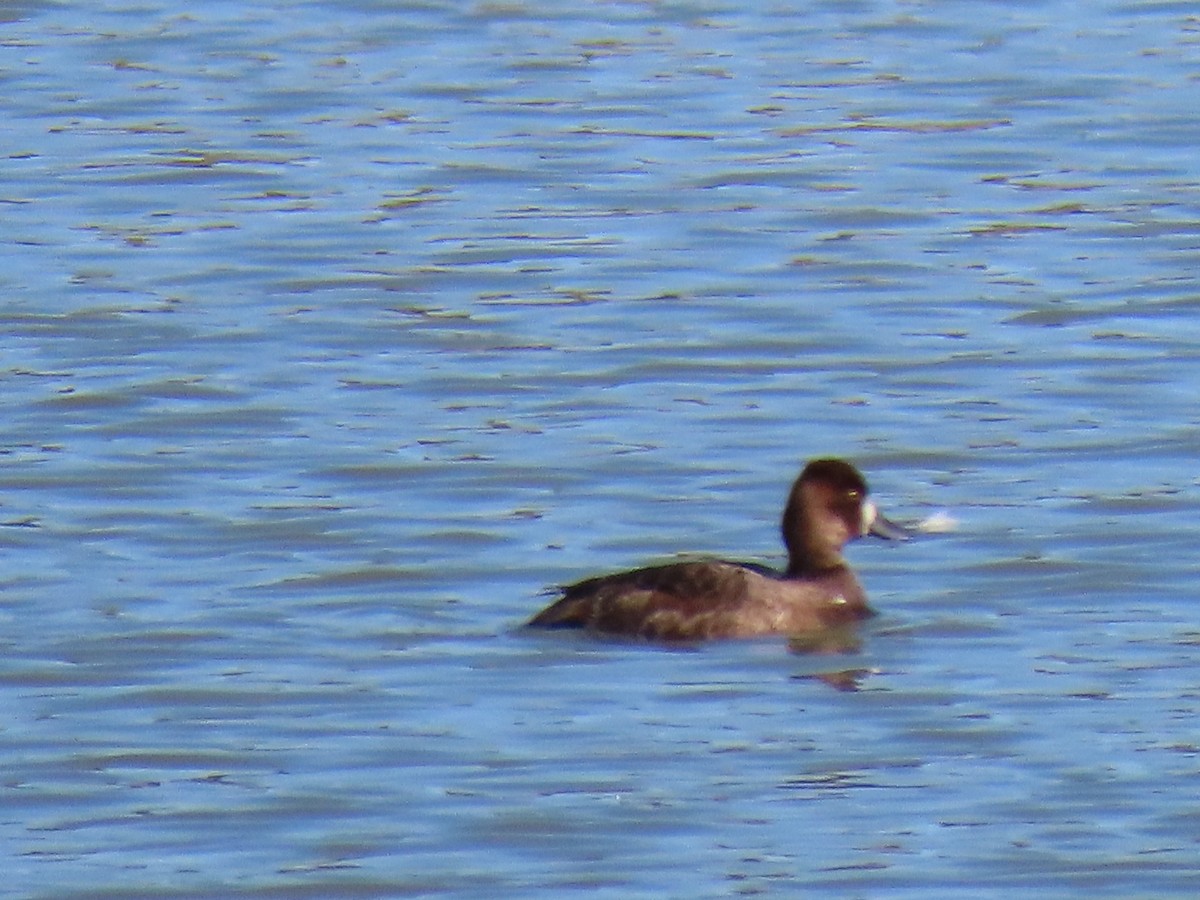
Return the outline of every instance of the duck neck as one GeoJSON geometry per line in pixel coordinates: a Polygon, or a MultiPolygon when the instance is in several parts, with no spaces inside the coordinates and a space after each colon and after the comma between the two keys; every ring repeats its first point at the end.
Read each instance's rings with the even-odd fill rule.
{"type": "Polygon", "coordinates": [[[827,548],[806,546],[802,543],[794,544],[788,540],[789,563],[786,572],[787,577],[799,577],[828,572],[845,567],[845,560],[840,553],[827,548]]]}

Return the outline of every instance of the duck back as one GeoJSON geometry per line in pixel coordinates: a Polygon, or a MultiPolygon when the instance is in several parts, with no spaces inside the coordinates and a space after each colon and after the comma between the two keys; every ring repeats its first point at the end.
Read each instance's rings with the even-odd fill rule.
{"type": "Polygon", "coordinates": [[[860,586],[848,568],[838,568],[816,578],[790,579],[766,567],[722,561],[697,561],[670,564],[588,579],[564,588],[561,598],[534,617],[529,624],[534,627],[575,628],[661,640],[696,640],[776,634],[791,634],[831,627],[872,615],[860,586]]]}

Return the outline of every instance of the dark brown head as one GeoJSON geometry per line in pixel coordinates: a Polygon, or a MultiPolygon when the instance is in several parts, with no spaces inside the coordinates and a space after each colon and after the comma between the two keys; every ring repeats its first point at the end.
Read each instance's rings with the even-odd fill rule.
{"type": "Polygon", "coordinates": [[[782,534],[789,556],[788,575],[800,575],[828,570],[844,565],[842,549],[850,541],[868,534],[901,539],[905,533],[879,515],[869,498],[866,480],[852,465],[840,459],[817,459],[807,464],[792,487],[782,520],[782,534]]]}

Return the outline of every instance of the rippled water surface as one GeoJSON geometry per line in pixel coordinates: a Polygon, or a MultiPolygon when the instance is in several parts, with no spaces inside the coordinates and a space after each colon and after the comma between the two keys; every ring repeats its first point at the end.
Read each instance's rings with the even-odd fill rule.
{"type": "Polygon", "coordinates": [[[1196,386],[1200,373],[1200,18],[1188,3],[531,2],[0,3],[0,372],[4,417],[0,440],[0,824],[5,896],[60,898],[354,896],[1013,896],[1193,896],[1200,871],[1200,658],[1196,386]],[[853,458],[893,517],[914,521],[946,510],[958,527],[902,546],[856,545],[850,554],[881,614],[844,655],[802,655],[773,640],[674,650],[519,630],[548,585],[689,550],[778,562],[777,516],[788,485],[806,456],[853,458]]]}

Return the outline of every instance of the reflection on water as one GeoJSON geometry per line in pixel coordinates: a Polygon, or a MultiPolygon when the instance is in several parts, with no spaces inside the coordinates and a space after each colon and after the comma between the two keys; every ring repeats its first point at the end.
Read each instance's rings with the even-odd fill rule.
{"type": "Polygon", "coordinates": [[[1081,18],[1067,5],[893,7],[886,4],[505,4],[371,3],[188,7],[13,3],[0,10],[6,144],[1,170],[4,433],[0,443],[0,559],[6,885],[19,896],[118,897],[564,893],[715,896],[759,892],[1005,896],[1028,885],[1059,893],[1192,895],[1196,848],[1195,401],[1198,227],[1193,17],[1179,4],[1113,3],[1081,18]],[[891,507],[918,516],[949,509],[959,529],[896,548],[857,546],[850,552],[881,619],[817,648],[751,641],[678,650],[519,632],[542,587],[684,550],[770,560],[778,553],[774,511],[801,459],[826,453],[853,457],[891,507]]]}

